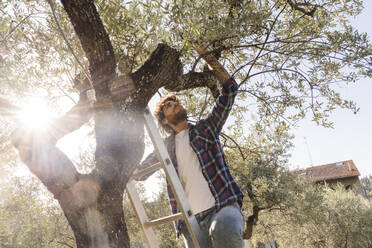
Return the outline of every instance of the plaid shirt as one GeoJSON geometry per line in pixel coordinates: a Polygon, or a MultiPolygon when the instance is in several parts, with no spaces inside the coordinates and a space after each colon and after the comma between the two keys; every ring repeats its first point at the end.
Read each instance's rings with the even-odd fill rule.
{"type": "MultiPolygon", "coordinates": [[[[237,203],[241,206],[242,204],[243,195],[239,187],[232,177],[223,152],[219,138],[219,134],[231,110],[238,88],[234,78],[229,78],[222,86],[221,94],[217,99],[212,111],[206,118],[199,121],[194,125],[189,124],[189,130],[190,144],[197,156],[201,165],[203,174],[215,199],[215,207],[217,211],[221,208],[227,205],[237,203]]],[[[173,134],[165,139],[165,142],[169,155],[178,174],[178,168],[175,149],[175,135],[173,134]]],[[[174,195],[168,182],[167,183],[168,194],[172,212],[174,214],[180,212],[178,208],[174,195]]],[[[140,165],[141,169],[145,168],[159,161],[158,160],[155,153],[151,153],[140,165]]],[[[175,224],[177,232],[179,238],[182,221],[176,221],[175,224]]]]}

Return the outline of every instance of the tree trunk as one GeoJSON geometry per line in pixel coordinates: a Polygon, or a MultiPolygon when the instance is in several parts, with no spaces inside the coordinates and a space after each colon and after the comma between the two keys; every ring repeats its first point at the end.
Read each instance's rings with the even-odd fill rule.
{"type": "MultiPolygon", "coordinates": [[[[120,175],[116,175],[115,180],[110,181],[102,177],[98,169],[89,174],[82,174],[78,173],[73,165],[66,155],[48,141],[51,139],[42,139],[44,134],[29,134],[23,130],[17,130],[22,136],[17,139],[16,146],[19,150],[21,159],[42,182],[54,196],[58,201],[74,233],[76,241],[77,247],[91,247],[98,248],[103,247],[107,248],[120,247],[129,248],[130,244],[123,211],[123,188],[125,184],[115,183],[120,181],[120,175]]],[[[140,151],[137,156],[133,154],[133,160],[137,161],[141,158],[143,149],[139,149],[140,151]]]]}
{"type": "Polygon", "coordinates": [[[122,191],[104,190],[99,190],[99,188],[91,179],[84,178],[80,182],[77,190],[69,194],[74,199],[72,205],[64,200],[59,200],[60,204],[71,227],[74,233],[77,247],[79,248],[92,247],[112,248],[113,247],[130,247],[127,229],[125,223],[125,219],[122,206],[123,196],[122,191]],[[96,200],[88,205],[80,209],[76,204],[80,200],[86,201],[88,199],[94,198],[97,196],[96,200]]]}
{"type": "Polygon", "coordinates": [[[63,210],[74,232],[78,247],[130,247],[128,234],[126,229],[122,203],[125,186],[135,167],[139,162],[143,153],[143,118],[137,111],[141,112],[139,108],[128,105],[124,106],[119,102],[114,102],[109,87],[109,82],[116,77],[115,69],[116,65],[115,57],[111,43],[93,2],[86,0],[62,0],[63,5],[74,27],[89,61],[89,68],[97,100],[95,104],[94,113],[96,141],[96,148],[95,157],[96,167],[90,175],[80,176],[81,178],[66,195],[59,200],[63,210]]]}

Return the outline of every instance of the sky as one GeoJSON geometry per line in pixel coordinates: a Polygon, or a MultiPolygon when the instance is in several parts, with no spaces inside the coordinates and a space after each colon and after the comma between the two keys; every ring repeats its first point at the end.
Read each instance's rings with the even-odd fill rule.
{"type": "MultiPolygon", "coordinates": [[[[291,151],[292,156],[289,161],[291,168],[302,168],[348,160],[353,160],[362,176],[372,175],[372,100],[371,96],[372,92],[372,79],[363,79],[353,84],[347,85],[340,84],[336,86],[341,95],[346,99],[353,100],[360,108],[359,113],[355,115],[351,111],[343,110],[337,110],[332,113],[330,118],[334,123],[334,129],[325,128],[319,126],[307,119],[301,121],[296,129],[292,132],[295,136],[294,143],[294,147],[291,151]]],[[[366,32],[371,40],[372,36],[371,24],[372,18],[370,14],[372,11],[372,1],[368,0],[363,2],[365,7],[361,15],[352,21],[353,26],[362,32],[366,32]]]]}

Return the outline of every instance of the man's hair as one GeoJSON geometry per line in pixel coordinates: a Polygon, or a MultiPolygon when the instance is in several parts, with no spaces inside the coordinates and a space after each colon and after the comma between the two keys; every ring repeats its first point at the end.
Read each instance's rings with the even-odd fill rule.
{"type": "Polygon", "coordinates": [[[163,108],[166,102],[170,101],[174,101],[175,102],[180,103],[180,101],[178,97],[174,94],[169,94],[161,98],[156,105],[156,107],[154,113],[155,116],[158,122],[160,128],[166,133],[172,133],[173,131],[173,130],[169,125],[165,124],[162,122],[165,118],[164,111],[163,113],[163,108]]]}

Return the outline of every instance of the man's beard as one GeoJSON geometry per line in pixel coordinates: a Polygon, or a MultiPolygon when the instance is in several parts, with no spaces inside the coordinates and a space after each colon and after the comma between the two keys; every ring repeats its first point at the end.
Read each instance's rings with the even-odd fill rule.
{"type": "Polygon", "coordinates": [[[178,110],[172,117],[173,118],[169,118],[169,122],[173,125],[176,125],[186,120],[187,120],[187,114],[186,110],[182,108],[182,110],[181,108],[179,112],[178,110]]]}

